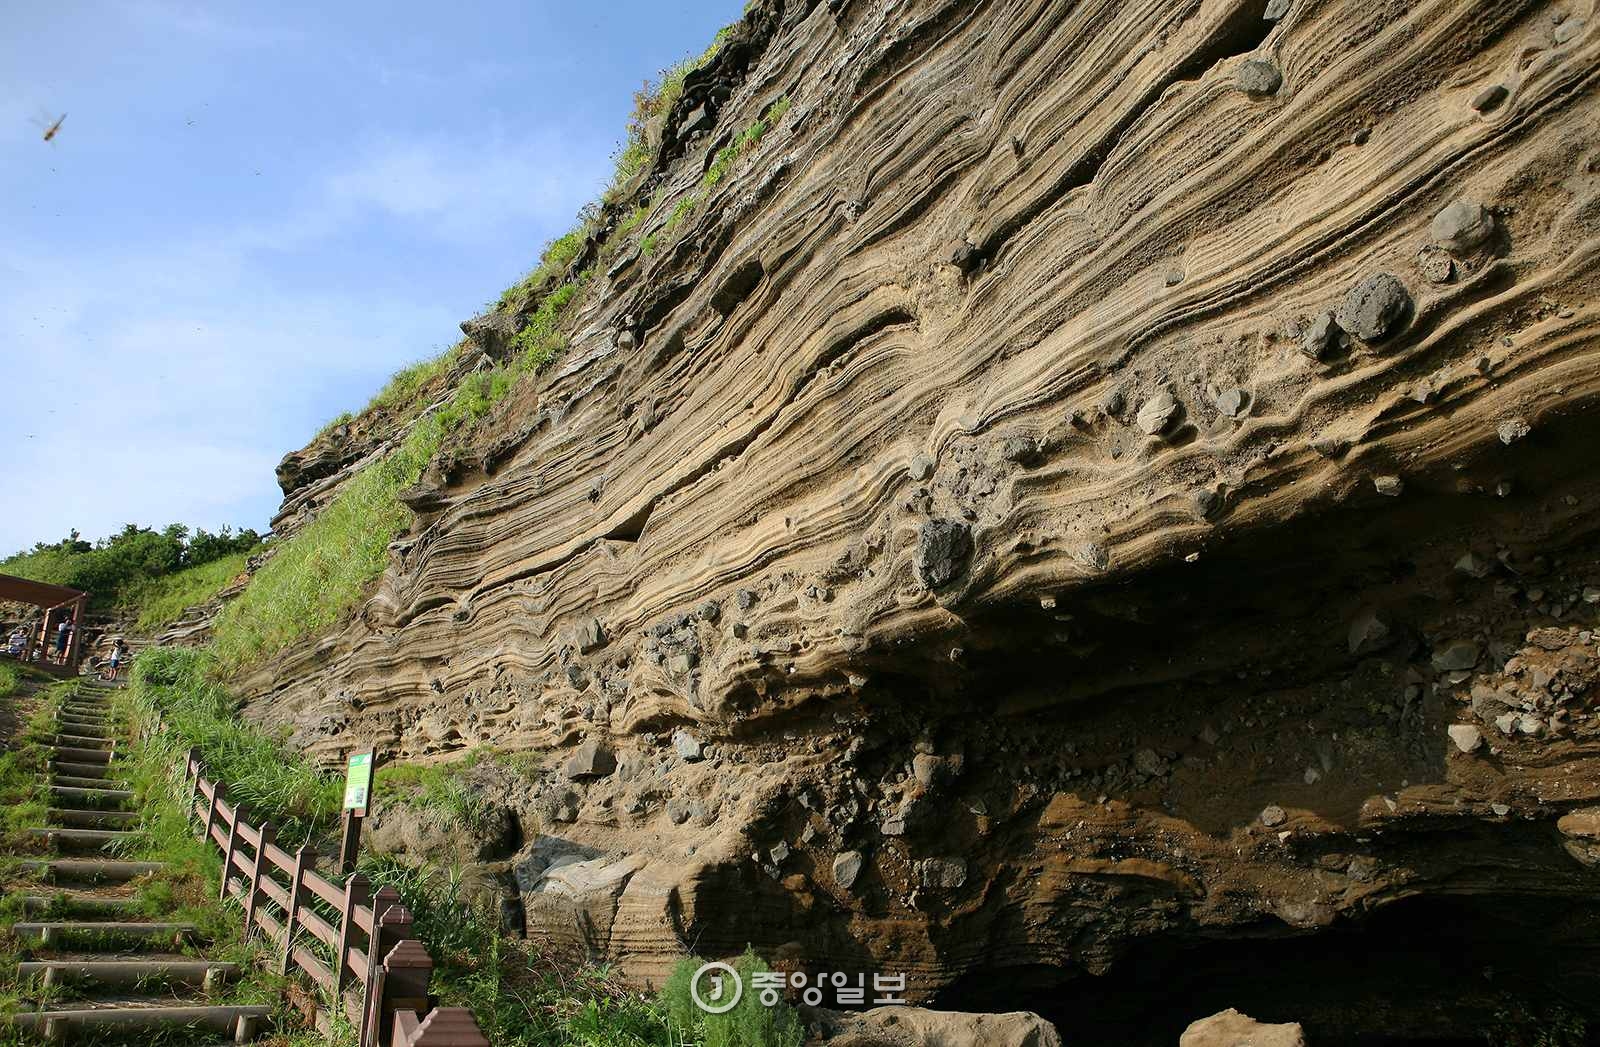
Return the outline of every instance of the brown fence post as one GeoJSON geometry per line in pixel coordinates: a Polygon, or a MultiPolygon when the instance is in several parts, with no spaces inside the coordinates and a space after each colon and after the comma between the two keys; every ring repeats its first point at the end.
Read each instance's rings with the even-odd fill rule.
{"type": "Polygon", "coordinates": [[[299,921],[299,909],[301,905],[305,870],[313,865],[313,856],[308,846],[303,844],[295,853],[295,864],[288,892],[288,899],[280,973],[286,976],[290,968],[295,938],[299,921]]]}
{"type": "Polygon", "coordinates": [[[397,1032],[402,1021],[407,1027],[404,1041],[396,1039],[394,1047],[490,1047],[489,1042],[480,1029],[470,1010],[458,1007],[435,1009],[419,1022],[413,1014],[408,1022],[404,1012],[397,1016],[397,1032]]]}
{"type": "Polygon", "coordinates": [[[185,783],[189,786],[188,793],[186,814],[192,816],[194,800],[199,794],[200,764],[198,747],[190,747],[185,765],[185,783]],[[193,779],[189,778],[192,773],[193,779]]]}
{"type": "Polygon", "coordinates": [[[219,901],[225,901],[229,893],[229,886],[233,869],[233,860],[240,832],[240,825],[245,819],[245,807],[236,804],[228,835],[228,841],[224,852],[219,901]]]}
{"type": "Polygon", "coordinates": [[[363,999],[363,1018],[360,1043],[361,1047],[379,1047],[376,1037],[375,1017],[378,1013],[377,1002],[381,994],[382,958],[400,940],[391,936],[382,919],[392,909],[399,909],[409,922],[410,916],[399,903],[399,893],[389,886],[383,886],[372,900],[372,926],[367,949],[368,967],[363,999]]]}
{"type": "Polygon", "coordinates": [[[211,838],[211,833],[217,813],[218,801],[225,799],[226,792],[224,784],[218,781],[213,784],[211,797],[208,804],[207,815],[202,836],[202,842],[208,846],[215,845],[211,838]]]}
{"type": "Polygon", "coordinates": [[[245,900],[245,934],[247,938],[255,932],[255,914],[260,894],[260,885],[267,853],[273,839],[273,830],[270,823],[264,821],[259,830],[259,837],[248,888],[245,900]]]}
{"type": "Polygon", "coordinates": [[[366,987],[366,995],[363,1001],[362,1022],[359,1037],[358,1047],[383,1047],[377,1040],[376,1025],[379,1012],[378,1001],[382,997],[385,973],[381,963],[369,957],[369,967],[370,975],[366,987]]]}
{"type": "Polygon", "coordinates": [[[428,989],[434,963],[422,943],[410,937],[411,927],[410,913],[396,906],[385,917],[397,913],[405,916],[404,931],[406,935],[387,955],[384,961],[384,977],[375,1025],[379,1037],[376,1044],[390,1043],[394,1014],[400,1010],[409,1010],[421,1014],[429,1008],[428,989]]]}
{"type": "Polygon", "coordinates": [[[365,876],[358,872],[351,874],[345,885],[336,958],[336,997],[342,1002],[343,994],[349,980],[348,960],[351,937],[354,929],[354,909],[367,903],[369,895],[369,882],[365,876]]]}

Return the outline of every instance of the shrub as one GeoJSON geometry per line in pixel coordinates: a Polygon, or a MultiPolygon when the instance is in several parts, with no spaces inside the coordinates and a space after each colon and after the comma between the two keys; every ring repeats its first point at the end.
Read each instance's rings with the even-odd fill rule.
{"type": "Polygon", "coordinates": [[[772,1007],[766,1007],[752,989],[753,975],[768,973],[771,968],[749,948],[732,964],[744,986],[744,991],[736,1007],[722,1014],[705,1013],[695,1004],[691,995],[691,985],[694,973],[705,961],[698,957],[689,957],[679,962],[663,989],[661,996],[669,1022],[686,1031],[705,1047],[801,1047],[805,1033],[794,1008],[781,1000],[772,1007]]]}

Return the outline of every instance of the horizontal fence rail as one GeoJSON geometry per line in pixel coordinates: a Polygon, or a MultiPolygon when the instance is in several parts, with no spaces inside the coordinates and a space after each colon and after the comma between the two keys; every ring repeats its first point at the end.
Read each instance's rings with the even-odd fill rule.
{"type": "MultiPolygon", "coordinates": [[[[184,768],[186,801],[200,825],[200,836],[218,849],[224,859],[219,899],[233,898],[243,907],[247,937],[259,931],[275,946],[279,974],[301,973],[320,989],[360,1032],[360,1047],[489,1047],[471,1012],[463,1008],[432,1008],[428,990],[434,962],[423,944],[414,937],[412,916],[389,886],[371,895],[368,879],[351,871],[340,885],[316,871],[316,853],[304,845],[291,854],[274,843],[275,831],[271,823],[250,824],[246,809],[227,800],[225,784],[205,778],[197,749],[190,749],[184,768]]],[[[318,1003],[308,1010],[320,1032],[332,1029],[334,1016],[318,1003]]],[[[354,846],[349,846],[340,863],[354,867],[354,846]]]]}

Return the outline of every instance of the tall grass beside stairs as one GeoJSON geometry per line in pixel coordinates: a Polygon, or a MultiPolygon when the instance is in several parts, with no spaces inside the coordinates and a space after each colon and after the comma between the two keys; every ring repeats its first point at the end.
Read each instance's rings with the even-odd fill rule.
{"type": "Polygon", "coordinates": [[[337,820],[341,797],[339,782],[317,770],[281,742],[239,719],[236,702],[216,680],[212,655],[205,648],[151,648],[136,658],[131,675],[130,699],[141,716],[159,718],[166,728],[148,744],[165,747],[165,756],[179,766],[190,748],[197,748],[208,774],[227,784],[229,800],[245,804],[255,815],[274,822],[281,842],[290,847],[305,842],[328,830],[337,820]]]}

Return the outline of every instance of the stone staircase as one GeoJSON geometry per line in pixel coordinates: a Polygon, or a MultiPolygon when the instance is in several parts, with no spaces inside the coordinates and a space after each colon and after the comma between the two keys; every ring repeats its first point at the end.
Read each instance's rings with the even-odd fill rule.
{"type": "Polygon", "coordinates": [[[236,964],[209,961],[178,951],[198,940],[194,925],[143,918],[137,907],[133,881],[164,869],[161,864],[115,858],[120,846],[134,836],[140,819],[118,762],[117,739],[108,700],[117,685],[87,679],[59,710],[50,752],[48,824],[31,830],[55,857],[19,862],[19,867],[39,880],[22,898],[26,919],[12,926],[26,950],[17,972],[25,1009],[7,1020],[19,1031],[53,1042],[90,1035],[100,1042],[129,1042],[172,1029],[207,1029],[234,1043],[250,1042],[266,1023],[271,1007],[211,1003],[226,983],[240,973],[236,964]]]}

